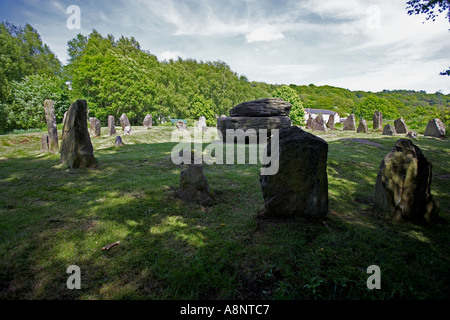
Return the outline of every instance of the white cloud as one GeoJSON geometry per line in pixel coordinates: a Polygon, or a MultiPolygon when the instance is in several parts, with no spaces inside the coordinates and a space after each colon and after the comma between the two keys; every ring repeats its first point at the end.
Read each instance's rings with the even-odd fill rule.
{"type": "Polygon", "coordinates": [[[248,43],[263,41],[270,41],[277,40],[285,38],[284,34],[280,32],[277,32],[276,28],[274,26],[266,25],[257,28],[246,35],[246,39],[248,43]]]}

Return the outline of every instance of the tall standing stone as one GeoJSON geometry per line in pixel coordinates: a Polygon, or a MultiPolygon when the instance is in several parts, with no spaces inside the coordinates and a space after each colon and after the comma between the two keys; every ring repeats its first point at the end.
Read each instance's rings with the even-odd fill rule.
{"type": "Polygon", "coordinates": [[[382,113],[379,111],[375,111],[373,117],[373,130],[378,131],[376,130],[381,130],[383,129],[382,122],[382,113]]]}
{"type": "Polygon", "coordinates": [[[343,130],[350,131],[355,131],[356,129],[355,116],[356,115],[352,114],[351,115],[347,117],[345,121],[343,126],[343,130]]]}
{"type": "Polygon", "coordinates": [[[411,221],[417,223],[431,220],[437,216],[438,208],[437,204],[433,199],[430,190],[432,178],[432,165],[423,154],[420,148],[407,139],[401,139],[396,141],[391,152],[386,155],[382,161],[377,177],[374,195],[374,211],[387,213],[393,219],[401,221],[411,221]]]}
{"type": "Polygon", "coordinates": [[[260,180],[264,201],[265,209],[263,215],[269,217],[301,217],[312,220],[324,218],[327,214],[328,206],[327,154],[329,145],[322,139],[295,126],[279,130],[279,158],[273,160],[271,140],[267,145],[265,154],[272,154],[272,163],[262,165],[264,169],[275,165],[278,161],[278,172],[272,175],[261,175],[260,180]]]}
{"type": "Polygon", "coordinates": [[[306,122],[306,129],[312,129],[312,124],[313,120],[311,116],[311,114],[309,114],[309,116],[306,122]]]}
{"type": "Polygon", "coordinates": [[[206,118],[203,116],[202,115],[199,119],[198,124],[198,130],[201,131],[205,132],[207,129],[206,118]]]}
{"type": "Polygon", "coordinates": [[[394,122],[395,129],[397,133],[402,134],[406,134],[408,131],[406,124],[403,118],[401,117],[397,119],[394,122]]]}
{"type": "Polygon", "coordinates": [[[367,121],[362,118],[361,117],[358,128],[357,129],[357,133],[362,133],[360,132],[367,133],[368,133],[368,127],[366,122],[367,121]]]}
{"type": "Polygon", "coordinates": [[[87,104],[86,100],[78,100],[70,106],[64,125],[64,131],[63,140],[61,146],[61,155],[60,162],[72,168],[87,167],[91,167],[96,164],[96,160],[94,156],[93,149],[88,130],[87,123],[87,104]]]}
{"type": "Polygon", "coordinates": [[[333,130],[335,130],[335,118],[334,114],[330,114],[329,117],[329,118],[326,125],[328,129],[333,130]]]}
{"type": "Polygon", "coordinates": [[[109,115],[108,118],[108,132],[109,136],[115,135],[116,134],[115,121],[114,117],[111,115],[109,115]]]}
{"type": "Polygon", "coordinates": [[[129,126],[131,129],[131,126],[128,118],[126,114],[124,114],[126,113],[122,114],[120,118],[119,118],[122,129],[125,131],[125,127],[129,126]]]}
{"type": "Polygon", "coordinates": [[[44,106],[47,125],[48,133],[48,143],[49,147],[48,151],[53,154],[59,153],[58,136],[56,121],[56,118],[54,108],[54,102],[51,100],[45,100],[44,102],[44,106]]]}
{"type": "Polygon", "coordinates": [[[438,118],[434,118],[428,122],[427,126],[424,133],[424,136],[429,136],[433,137],[442,138],[444,137],[446,132],[445,127],[442,121],[438,118]]]}
{"type": "Polygon", "coordinates": [[[64,125],[66,121],[66,117],[67,117],[68,112],[67,110],[64,114],[63,119],[63,123],[62,121],[63,125],[61,137],[61,141],[63,140],[64,134],[64,125]]]}
{"type": "Polygon", "coordinates": [[[143,123],[143,127],[146,129],[151,129],[152,127],[152,116],[151,114],[147,114],[144,119],[143,123]]]}
{"type": "Polygon", "coordinates": [[[48,152],[49,150],[49,139],[47,134],[44,134],[41,139],[41,152],[48,152]]]}
{"type": "Polygon", "coordinates": [[[90,132],[93,137],[97,137],[101,136],[101,127],[100,120],[97,119],[93,117],[90,117],[89,120],[89,126],[90,132]]]}
{"type": "Polygon", "coordinates": [[[322,115],[320,112],[313,121],[312,119],[311,126],[312,130],[320,131],[324,131],[327,132],[328,130],[322,115]]]}

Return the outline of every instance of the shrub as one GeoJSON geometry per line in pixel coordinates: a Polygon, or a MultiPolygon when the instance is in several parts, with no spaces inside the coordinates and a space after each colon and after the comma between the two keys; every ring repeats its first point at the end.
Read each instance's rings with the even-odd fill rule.
{"type": "Polygon", "coordinates": [[[297,94],[295,90],[286,85],[282,85],[277,88],[273,94],[273,98],[274,97],[280,98],[291,103],[292,107],[289,115],[291,120],[294,125],[300,125],[298,126],[304,125],[304,116],[305,114],[302,102],[299,95],[297,94]]]}

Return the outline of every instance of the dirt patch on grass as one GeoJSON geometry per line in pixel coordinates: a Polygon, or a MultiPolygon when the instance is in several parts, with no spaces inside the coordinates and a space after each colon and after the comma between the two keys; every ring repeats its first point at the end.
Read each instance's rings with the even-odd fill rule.
{"type": "Polygon", "coordinates": [[[365,139],[349,138],[344,138],[346,139],[341,139],[339,140],[348,141],[355,141],[359,143],[370,145],[378,148],[382,147],[382,144],[377,143],[373,142],[370,141],[365,139]]]}

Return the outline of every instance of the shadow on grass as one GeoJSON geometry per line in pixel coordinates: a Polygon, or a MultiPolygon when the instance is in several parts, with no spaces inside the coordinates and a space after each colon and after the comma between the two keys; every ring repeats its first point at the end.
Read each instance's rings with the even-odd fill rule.
{"type": "Polygon", "coordinates": [[[0,245],[0,298],[9,299],[297,299],[407,299],[448,297],[449,242],[448,223],[427,227],[389,224],[368,214],[370,198],[379,164],[396,140],[387,140],[381,149],[374,150],[370,145],[358,146],[357,152],[353,141],[330,141],[329,168],[330,215],[326,221],[312,224],[299,220],[263,221],[257,219],[256,214],[264,206],[259,185],[259,166],[241,165],[205,165],[205,173],[212,189],[223,197],[224,202],[209,208],[186,204],[174,198],[172,188],[179,184],[179,173],[183,167],[174,165],[169,158],[174,143],[140,144],[128,145],[122,148],[105,148],[95,153],[100,165],[96,168],[72,170],[59,166],[57,157],[8,159],[0,162],[0,233],[3,240],[0,245]],[[366,267],[377,263],[382,271],[382,290],[370,291],[366,288],[366,267]],[[81,269],[81,290],[68,290],[66,268],[77,264],[81,269]],[[101,248],[116,241],[121,243],[107,251],[101,248]]]}

